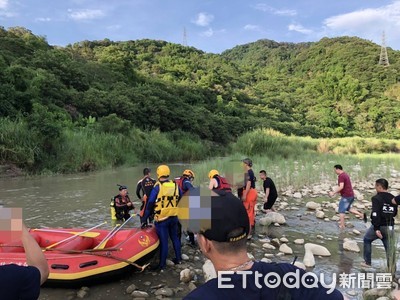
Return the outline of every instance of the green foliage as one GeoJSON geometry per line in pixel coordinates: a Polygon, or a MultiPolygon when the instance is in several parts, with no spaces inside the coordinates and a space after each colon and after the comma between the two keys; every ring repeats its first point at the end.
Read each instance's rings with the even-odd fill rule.
{"type": "MultiPolygon", "coordinates": [[[[16,27],[6,30],[0,26],[0,118],[8,120],[4,126],[9,130],[14,119],[22,135],[24,125],[30,128],[32,138],[39,149],[28,153],[19,163],[40,171],[50,161],[55,164],[65,141],[69,139],[89,149],[83,142],[83,136],[94,142],[97,134],[107,146],[112,140],[108,135],[123,135],[132,137],[132,147],[138,147],[132,157],[151,161],[168,160],[192,160],[203,158],[215,149],[227,153],[230,149],[226,147],[244,133],[234,148],[241,152],[261,153],[267,148],[269,154],[282,153],[284,157],[293,157],[297,146],[306,151],[314,150],[319,145],[312,139],[298,139],[292,136],[309,136],[313,138],[334,138],[354,136],[400,139],[400,109],[399,96],[400,52],[388,49],[391,65],[387,68],[378,65],[379,45],[354,37],[324,38],[320,42],[295,44],[262,40],[230,49],[220,55],[205,53],[194,48],[162,41],[146,40],[115,42],[106,39],[99,41],[84,41],[63,47],[51,47],[43,37],[35,36],[28,29],[16,27]],[[250,132],[257,128],[273,128],[289,137],[257,139],[263,131],[250,132]]],[[[329,152],[357,153],[365,151],[395,151],[392,144],[370,147],[353,141],[347,145],[331,142],[325,146],[329,152]]],[[[107,156],[88,164],[90,169],[130,162],[125,156],[119,156],[114,160],[107,156]]],[[[13,161],[21,154],[7,141],[11,148],[4,148],[3,159],[13,161]]],[[[89,155],[82,155],[79,165],[61,167],[60,170],[78,170],[89,155]]],[[[70,144],[71,152],[77,156],[78,147],[70,144]]],[[[54,166],[45,167],[50,170],[58,169],[54,166]]],[[[93,147],[94,153],[101,151],[93,147]]]]}

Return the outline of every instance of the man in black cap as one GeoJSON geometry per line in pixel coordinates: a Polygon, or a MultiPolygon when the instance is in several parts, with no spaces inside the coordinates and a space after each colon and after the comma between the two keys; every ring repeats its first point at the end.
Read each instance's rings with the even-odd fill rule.
{"type": "MultiPolygon", "coordinates": [[[[310,287],[298,280],[298,287],[292,286],[287,288],[284,282],[284,275],[290,272],[294,274],[307,275],[304,271],[290,264],[284,263],[278,264],[253,261],[247,256],[247,236],[250,229],[249,218],[241,201],[232,194],[218,191],[218,195],[212,192],[211,199],[208,204],[211,212],[211,221],[201,223],[198,233],[198,244],[203,254],[210,259],[218,273],[218,277],[210,280],[190,293],[184,299],[262,299],[313,299],[340,300],[344,299],[343,295],[333,287],[329,290],[318,283],[310,287]],[[271,273],[280,277],[280,284],[273,283],[277,278],[273,276],[266,279],[271,273]]],[[[199,201],[195,199],[184,200],[184,195],[183,202],[189,203],[189,208],[183,207],[184,214],[189,218],[189,227],[192,220],[190,217],[192,209],[190,203],[194,203],[198,209],[202,210],[202,215],[207,214],[204,207],[206,200],[202,195],[200,202],[204,205],[198,205],[199,201]]],[[[197,194],[193,191],[191,195],[195,198],[197,194]]],[[[193,216],[197,215],[193,211],[193,216]]],[[[310,280],[315,278],[310,276],[310,280]]]]}

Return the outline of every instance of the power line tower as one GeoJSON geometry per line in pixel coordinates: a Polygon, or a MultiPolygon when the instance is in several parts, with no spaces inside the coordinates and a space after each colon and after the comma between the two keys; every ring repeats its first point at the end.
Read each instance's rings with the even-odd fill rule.
{"type": "Polygon", "coordinates": [[[389,62],[387,51],[385,39],[385,32],[383,32],[382,37],[382,42],[380,55],[379,64],[384,66],[388,66],[390,65],[389,62]]]}
{"type": "Polygon", "coordinates": [[[187,46],[187,36],[186,29],[184,26],[183,31],[183,46],[187,46]]]}

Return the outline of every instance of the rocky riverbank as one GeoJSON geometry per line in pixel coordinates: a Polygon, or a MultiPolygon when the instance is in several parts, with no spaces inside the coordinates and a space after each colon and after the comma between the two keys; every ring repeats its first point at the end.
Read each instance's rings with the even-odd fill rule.
{"type": "MultiPolygon", "coordinates": [[[[298,190],[289,187],[281,191],[275,206],[276,211],[266,214],[261,210],[263,193],[259,192],[259,202],[257,206],[257,212],[256,235],[248,243],[249,256],[257,260],[280,262],[292,262],[296,260],[295,264],[308,271],[312,271],[318,274],[324,273],[330,277],[343,272],[358,274],[365,272],[385,272],[385,256],[383,248],[379,242],[373,249],[373,263],[374,269],[366,270],[359,265],[362,260],[362,237],[366,230],[364,222],[350,214],[346,215],[346,228],[340,232],[338,225],[339,218],[337,213],[338,197],[329,198],[328,193],[335,184],[331,182],[323,182],[312,186],[306,186],[298,190]]],[[[101,285],[67,292],[67,299],[167,299],[180,299],[207,280],[215,276],[215,271],[211,263],[205,259],[200,250],[184,244],[182,249],[183,255],[183,263],[177,266],[169,259],[167,270],[162,273],[151,272],[147,270],[142,273],[135,273],[120,281],[118,285],[101,285]]],[[[356,196],[354,207],[369,214],[371,205],[370,198],[375,192],[374,185],[374,179],[370,182],[353,182],[356,196]]],[[[371,289],[365,294],[363,289],[356,285],[349,288],[342,288],[337,281],[337,286],[351,299],[374,299],[387,294],[388,290],[382,289],[371,289]]],[[[397,195],[400,188],[400,174],[394,172],[389,179],[391,193],[397,195]]],[[[51,290],[43,289],[41,299],[51,299],[51,290]]]]}

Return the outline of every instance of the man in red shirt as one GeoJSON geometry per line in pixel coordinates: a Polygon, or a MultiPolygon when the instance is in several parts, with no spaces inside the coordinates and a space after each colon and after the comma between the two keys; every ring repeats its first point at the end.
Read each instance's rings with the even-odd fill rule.
{"type": "Polygon", "coordinates": [[[340,223],[339,226],[340,230],[345,228],[345,224],[344,220],[346,211],[348,211],[356,215],[360,218],[363,218],[366,223],[366,215],[351,207],[354,200],[354,194],[352,186],[349,175],[343,171],[342,165],[335,165],[334,168],[335,173],[338,175],[338,186],[335,191],[329,192],[329,194],[332,198],[336,194],[340,193],[341,197],[339,204],[340,223]]]}

